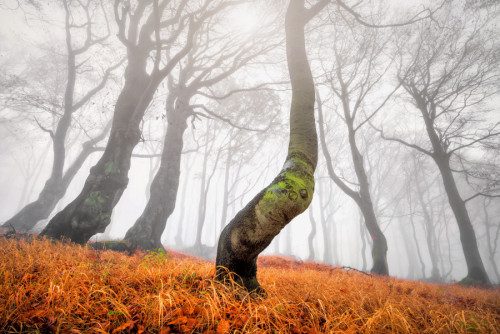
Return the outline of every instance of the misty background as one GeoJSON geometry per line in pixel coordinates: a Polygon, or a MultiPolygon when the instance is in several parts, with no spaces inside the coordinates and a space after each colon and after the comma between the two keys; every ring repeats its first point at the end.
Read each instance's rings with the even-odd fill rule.
{"type": "MultiPolygon", "coordinates": [[[[387,240],[389,274],[396,277],[451,282],[463,278],[467,273],[458,227],[444,188],[439,169],[424,151],[432,148],[416,104],[401,82],[416,83],[424,68],[432,69],[432,79],[460,70],[450,81],[442,81],[446,92],[439,96],[444,111],[435,126],[450,150],[453,175],[472,222],[483,262],[491,282],[499,283],[500,189],[499,83],[500,65],[498,5],[471,1],[447,1],[435,14],[436,25],[427,19],[407,26],[378,29],[355,24],[355,17],[331,5],[307,26],[307,48],[323,117],[316,119],[321,142],[314,198],[310,208],[285,227],[263,254],[279,254],[367,271],[371,266],[371,245],[373,241],[364,224],[364,218],[355,202],[334,182],[328,168],[329,162],[338,178],[351,189],[360,189],[352,158],[340,77],[353,97],[351,104],[358,148],[362,156],[377,221],[387,240]],[[325,159],[325,146],[331,159],[325,159]]],[[[286,2],[252,1],[221,12],[192,57],[186,57],[159,86],[141,122],[141,138],[133,153],[128,186],[114,209],[107,229],[90,240],[121,239],[142,213],[149,197],[149,187],[159,166],[167,122],[168,97],[175,86],[196,78],[194,73],[182,74],[190,62],[214,76],[237,63],[237,69],[221,81],[200,88],[189,101],[192,110],[185,133],[177,199],[161,239],[163,245],[213,260],[220,231],[281,169],[288,143],[288,113],[290,94],[285,55],[283,19],[286,2]]],[[[0,211],[0,223],[6,222],[26,205],[37,199],[53,168],[52,134],[61,118],[68,75],[64,1],[42,2],[9,0],[0,5],[0,211]]],[[[82,144],[100,135],[112,119],[114,106],[125,80],[126,50],[119,40],[111,2],[65,0],[76,28],[71,30],[73,46],[85,45],[86,29],[76,27],[90,13],[93,24],[92,38],[100,41],[77,56],[75,100],[82,99],[108,75],[105,84],[73,113],[66,140],[65,169],[80,155],[82,144]]],[[[434,3],[370,1],[355,8],[368,20],[377,24],[402,21],[434,3]]],[[[79,194],[92,166],[99,160],[107,140],[105,131],[102,140],[92,144],[93,152],[88,155],[49,217],[39,221],[31,231],[38,232],[62,209],[79,194]]],[[[432,81],[431,88],[441,81],[432,81]]]]}

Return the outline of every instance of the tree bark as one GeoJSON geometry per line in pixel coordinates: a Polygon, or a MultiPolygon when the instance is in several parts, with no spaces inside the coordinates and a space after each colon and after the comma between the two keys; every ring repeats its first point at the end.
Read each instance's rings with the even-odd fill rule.
{"type": "Polygon", "coordinates": [[[168,124],[163,146],[160,166],[154,178],[150,188],[150,197],[143,212],[132,227],[128,230],[125,236],[125,240],[130,241],[134,248],[139,247],[146,250],[163,249],[161,241],[161,237],[165,228],[168,218],[174,210],[179,186],[181,157],[183,145],[183,135],[187,126],[187,119],[190,114],[187,107],[188,102],[179,98],[173,111],[168,112],[167,117],[168,124]]]}
{"type": "Polygon", "coordinates": [[[296,216],[306,210],[311,202],[314,190],[314,173],[317,163],[317,139],[314,115],[314,84],[305,49],[304,27],[313,14],[313,8],[318,11],[325,6],[329,1],[321,1],[309,10],[304,9],[304,0],[291,0],[286,15],[285,25],[287,62],[292,86],[292,101],[290,111],[290,137],[287,158],[279,175],[247,204],[223,230],[219,239],[216,262],[217,278],[225,282],[230,273],[236,274],[236,281],[249,291],[263,291],[256,277],[257,271],[257,257],[271,242],[274,237],[296,216]]]}

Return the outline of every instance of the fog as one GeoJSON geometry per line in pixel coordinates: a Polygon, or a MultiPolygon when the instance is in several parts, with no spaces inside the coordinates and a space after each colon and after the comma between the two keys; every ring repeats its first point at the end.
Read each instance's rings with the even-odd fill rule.
{"type": "MultiPolygon", "coordinates": [[[[139,31],[150,22],[152,27],[144,43],[140,34],[133,35],[134,13],[140,13],[141,3],[94,1],[7,1],[0,5],[0,225],[6,231],[41,233],[51,220],[70,226],[79,213],[64,211],[84,193],[100,167],[105,175],[120,174],[115,181],[102,181],[121,188],[111,191],[107,202],[108,189],[88,190],[86,205],[92,200],[108,209],[99,211],[99,225],[88,241],[121,240],[140,218],[147,222],[153,211],[166,223],[160,238],[162,246],[214,260],[221,231],[282,170],[289,144],[291,92],[285,47],[284,17],[286,1],[245,1],[225,7],[215,1],[206,8],[203,1],[174,1],[156,10],[148,1],[138,22],[139,31]],[[23,208],[36,200],[49,213],[14,219],[23,208]],[[141,115],[138,106],[130,116],[116,116],[120,106],[135,100],[147,103],[141,115]],[[146,47],[143,72],[131,68],[142,48],[146,47]],[[125,150],[112,148],[126,142],[133,156],[127,161],[125,150]],[[175,151],[179,149],[179,177],[175,178],[175,151]],[[107,153],[116,157],[115,164],[101,161],[107,153]],[[156,175],[165,185],[150,190],[156,175]],[[53,199],[40,201],[41,192],[52,193],[53,199]],[[47,191],[47,180],[62,182],[47,191]],[[69,117],[66,134],[59,125],[69,117]],[[156,200],[164,210],[151,207],[156,200]],[[195,29],[189,20],[201,22],[195,29]],[[133,94],[146,85],[145,93],[133,94]],[[138,133],[129,122],[136,120],[138,133]],[[60,135],[63,148],[55,145],[60,135]],[[137,133],[137,142],[129,141],[137,133]]],[[[313,199],[308,209],[289,222],[261,254],[277,254],[375,272],[374,260],[379,241],[386,238],[388,275],[396,277],[444,282],[458,281],[469,274],[477,255],[463,255],[476,246],[490,282],[500,284],[498,243],[500,234],[500,114],[498,110],[500,69],[498,5],[468,1],[445,1],[443,5],[428,4],[434,20],[427,18],[426,4],[379,2],[360,3],[349,11],[331,3],[306,25],[306,49],[314,80],[318,155],[313,199]]]]}

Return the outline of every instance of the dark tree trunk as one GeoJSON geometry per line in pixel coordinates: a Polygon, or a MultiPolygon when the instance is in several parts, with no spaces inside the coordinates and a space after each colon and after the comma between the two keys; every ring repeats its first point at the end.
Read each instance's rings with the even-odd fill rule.
{"type": "Polygon", "coordinates": [[[101,158],[95,166],[91,168],[90,173],[80,194],[50,221],[41,234],[49,237],[58,238],[65,237],[77,243],[85,243],[96,233],[103,232],[110,221],[112,211],[128,184],[128,173],[130,166],[132,151],[140,139],[140,122],[145,111],[148,106],[159,83],[159,78],[151,77],[145,72],[146,58],[135,61],[130,60],[125,73],[125,85],[117,100],[109,141],[101,158]]]}
{"type": "MultiPolygon", "coordinates": [[[[119,28],[118,38],[127,46],[128,63],[125,72],[125,83],[116,103],[109,141],[101,158],[92,169],[80,194],[51,220],[41,234],[52,238],[67,238],[78,243],[86,243],[92,235],[103,231],[110,222],[112,210],[121,197],[128,184],[128,173],[130,168],[132,152],[141,138],[140,123],[160,83],[192,48],[194,35],[206,17],[216,12],[202,16],[199,21],[190,20],[184,46],[160,69],[162,46],[160,41],[158,23],[167,2],[163,2],[159,7],[154,5],[148,16],[143,15],[150,3],[146,2],[139,2],[133,15],[129,15],[130,7],[123,6],[121,18],[116,6],[115,15],[119,28]],[[157,51],[152,68],[148,66],[153,49],[157,51]]],[[[172,43],[177,40],[180,31],[172,31],[172,43]]],[[[182,4],[178,9],[180,14],[184,7],[182,4]]],[[[175,24],[176,18],[169,21],[175,24]]]]}
{"type": "Polygon", "coordinates": [[[389,275],[387,260],[387,242],[385,237],[378,224],[370,197],[361,197],[360,209],[363,215],[365,224],[370,235],[373,241],[372,248],[372,256],[373,264],[371,270],[372,273],[383,275],[389,275]]]}
{"type": "Polygon", "coordinates": [[[271,242],[276,235],[296,216],[306,210],[311,202],[314,190],[314,172],[317,162],[317,139],[314,116],[314,84],[305,49],[304,26],[311,17],[329,2],[321,1],[309,10],[304,9],[304,0],[291,0],[287,11],[285,24],[287,60],[292,87],[292,102],[290,110],[290,138],[287,158],[279,175],[247,204],[223,230],[219,239],[216,260],[217,278],[224,281],[228,276],[228,272],[236,274],[237,281],[249,291],[262,291],[256,276],[257,272],[257,257],[271,242]]]}
{"type": "Polygon", "coordinates": [[[467,279],[471,279],[479,282],[483,284],[489,285],[490,282],[480,255],[475,234],[465,203],[461,198],[450,168],[448,157],[436,157],[435,160],[441,173],[445,190],[447,194],[449,203],[456,219],[459,229],[461,242],[468,270],[467,279]]]}
{"type": "Polygon", "coordinates": [[[183,145],[183,135],[187,126],[186,122],[189,114],[186,108],[188,102],[183,100],[179,99],[174,110],[167,113],[167,128],[166,135],[164,139],[163,149],[160,166],[154,178],[150,188],[150,197],[143,212],[132,227],[128,230],[125,236],[125,240],[130,241],[133,247],[139,247],[146,250],[163,249],[161,241],[161,237],[165,228],[168,218],[174,210],[179,186],[181,156],[183,145]]]}

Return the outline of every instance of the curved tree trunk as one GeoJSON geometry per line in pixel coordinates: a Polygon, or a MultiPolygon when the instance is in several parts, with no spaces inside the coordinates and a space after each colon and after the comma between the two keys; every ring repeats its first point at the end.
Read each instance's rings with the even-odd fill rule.
{"type": "Polygon", "coordinates": [[[376,274],[385,275],[389,275],[387,260],[387,252],[388,248],[386,239],[378,224],[371,200],[371,198],[361,195],[361,199],[360,208],[363,215],[365,224],[370,235],[373,241],[372,248],[372,256],[373,264],[370,271],[376,274]]]}
{"type": "Polygon", "coordinates": [[[134,248],[139,247],[146,250],[152,250],[162,248],[161,238],[168,218],[174,210],[179,186],[181,156],[183,145],[183,135],[187,126],[186,122],[189,114],[186,110],[186,105],[185,101],[178,100],[175,109],[167,115],[168,124],[164,143],[160,166],[152,183],[150,189],[150,197],[143,212],[132,227],[128,230],[125,236],[125,240],[130,241],[134,248]]]}
{"type": "Polygon", "coordinates": [[[329,2],[321,1],[307,11],[304,7],[304,0],[291,0],[287,11],[285,24],[287,60],[292,87],[292,101],[290,111],[290,138],[287,158],[281,171],[273,181],[247,204],[224,229],[219,237],[216,262],[217,278],[223,281],[228,278],[228,272],[235,273],[237,282],[250,291],[263,291],[256,277],[257,269],[257,257],[271,242],[276,235],[296,216],[306,210],[311,202],[314,190],[314,172],[317,162],[317,139],[314,115],[314,84],[305,49],[304,26],[310,18],[329,2]]]}
{"type": "Polygon", "coordinates": [[[348,186],[338,177],[333,168],[332,159],[328,151],[324,132],[324,125],[321,100],[318,93],[318,111],[320,127],[320,141],[327,165],[328,172],[330,177],[343,192],[354,200],[358,206],[363,216],[366,227],[373,241],[372,246],[372,256],[373,264],[371,272],[382,275],[388,275],[387,252],[388,248],[386,239],[378,223],[371,197],[369,189],[369,183],[363,163],[363,158],[357,146],[355,137],[354,120],[351,115],[347,99],[343,97],[342,101],[345,119],[344,120],[347,126],[348,132],[349,143],[353,164],[359,185],[359,191],[355,191],[348,186]]]}
{"type": "Polygon", "coordinates": [[[58,238],[65,237],[77,243],[85,243],[96,233],[103,232],[110,221],[112,211],[128,184],[128,172],[130,168],[132,151],[140,139],[140,121],[153,96],[158,83],[146,73],[146,58],[136,61],[130,61],[125,74],[126,80],[125,85],[117,100],[112,127],[109,140],[105,150],[101,158],[95,166],[91,168],[90,173],[80,194],[50,221],[41,234],[49,237],[58,238]]]}

